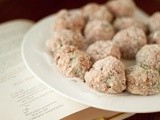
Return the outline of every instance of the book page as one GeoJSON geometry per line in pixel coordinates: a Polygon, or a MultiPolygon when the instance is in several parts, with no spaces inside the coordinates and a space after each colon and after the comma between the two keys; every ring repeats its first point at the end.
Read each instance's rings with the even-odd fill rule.
{"type": "Polygon", "coordinates": [[[34,78],[30,72],[25,66],[22,59],[21,54],[21,46],[22,40],[24,36],[29,29],[33,24],[31,21],[21,20],[17,20],[11,22],[0,25],[0,120],[57,120],[76,112],[82,110],[86,108],[88,108],[89,107],[85,105],[79,104],[59,95],[39,81],[34,78]]]}

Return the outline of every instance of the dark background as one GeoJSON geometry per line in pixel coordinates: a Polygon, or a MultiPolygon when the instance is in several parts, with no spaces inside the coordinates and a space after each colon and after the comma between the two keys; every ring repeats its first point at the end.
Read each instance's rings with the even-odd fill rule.
{"type": "MultiPolygon", "coordinates": [[[[90,2],[104,3],[107,1],[105,0],[0,0],[0,23],[10,20],[15,19],[19,19],[17,18],[23,19],[21,18],[30,19],[36,21],[37,21],[46,16],[50,14],[52,14],[63,8],[71,9],[80,7],[90,2]]],[[[150,15],[156,11],[160,11],[160,0],[135,0],[137,6],[150,15]]],[[[159,113],[155,113],[139,114],[134,115],[134,116],[127,119],[125,120],[160,120],[160,111],[159,113]]]]}
{"type": "MultiPolygon", "coordinates": [[[[69,8],[67,9],[77,8],[82,6],[90,2],[104,3],[107,1],[105,0],[0,0],[0,22],[8,21],[8,20],[20,18],[25,18],[30,19],[36,21],[42,18],[59,10],[63,8],[69,8]]],[[[160,0],[135,0],[136,3],[138,7],[139,7],[143,10],[149,14],[151,14],[156,11],[160,10],[160,0]]]]}

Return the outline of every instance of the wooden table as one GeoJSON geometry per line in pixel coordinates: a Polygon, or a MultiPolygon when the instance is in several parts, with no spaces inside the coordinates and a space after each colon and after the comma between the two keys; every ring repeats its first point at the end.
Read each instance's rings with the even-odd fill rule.
{"type": "MultiPolygon", "coordinates": [[[[69,9],[76,8],[80,7],[89,2],[94,2],[103,3],[107,0],[0,0],[0,23],[10,20],[20,18],[30,19],[36,21],[63,8],[67,8],[69,9]]],[[[137,6],[149,14],[151,14],[159,10],[160,12],[160,0],[135,0],[137,6]]],[[[156,113],[138,114],[137,114],[125,120],[160,120],[160,112],[156,113]]]]}

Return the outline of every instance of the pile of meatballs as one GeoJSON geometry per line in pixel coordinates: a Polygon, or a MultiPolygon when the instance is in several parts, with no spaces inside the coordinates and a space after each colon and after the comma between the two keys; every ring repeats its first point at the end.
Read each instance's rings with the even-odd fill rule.
{"type": "Polygon", "coordinates": [[[121,93],[127,91],[132,94],[141,95],[152,95],[160,93],[160,12],[157,12],[150,16],[147,23],[138,20],[134,17],[136,6],[133,0],[110,0],[104,4],[90,3],[86,5],[81,8],[73,10],[68,10],[64,9],[59,11],[54,17],[53,22],[51,26],[51,34],[50,38],[46,42],[46,46],[48,50],[52,55],[53,60],[56,65],[58,70],[64,75],[68,77],[77,77],[83,80],[85,84],[98,91],[105,93],[114,94],[121,93]],[[121,61],[122,59],[131,60],[136,60],[136,64],[129,67],[126,67],[121,61]]]}

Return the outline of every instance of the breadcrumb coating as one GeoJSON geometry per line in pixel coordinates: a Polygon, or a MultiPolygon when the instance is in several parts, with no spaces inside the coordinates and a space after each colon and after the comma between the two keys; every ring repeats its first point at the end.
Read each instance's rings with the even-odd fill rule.
{"type": "Polygon", "coordinates": [[[96,41],[103,40],[111,40],[114,35],[115,34],[114,29],[110,23],[106,21],[94,20],[93,21],[89,21],[85,28],[84,33],[84,35],[85,37],[88,42],[88,44],[90,44],[96,41]]]}
{"type": "Polygon", "coordinates": [[[127,28],[120,31],[113,37],[113,42],[119,46],[122,57],[122,58],[127,59],[134,59],[136,54],[141,48],[142,47],[147,43],[146,36],[143,30],[140,29],[134,26],[127,28]]]}
{"type": "Polygon", "coordinates": [[[96,61],[100,59],[104,58],[108,56],[112,56],[118,59],[120,59],[121,56],[120,51],[118,46],[111,41],[106,41],[102,40],[104,41],[97,41],[90,45],[87,50],[86,52],[95,60],[93,61],[96,61]]]}
{"type": "Polygon", "coordinates": [[[153,32],[157,30],[160,30],[160,12],[158,12],[160,11],[156,12],[149,18],[148,25],[150,32],[153,32]]]}
{"type": "Polygon", "coordinates": [[[69,11],[67,10],[62,10],[58,12],[53,22],[52,29],[53,31],[56,30],[66,29],[75,30],[73,31],[78,30],[80,31],[84,28],[85,24],[85,19],[80,10],[69,11]]]}
{"type": "Polygon", "coordinates": [[[85,76],[85,80],[86,84],[92,88],[101,92],[108,93],[121,93],[124,89],[125,91],[126,85],[126,81],[124,69],[124,66],[121,61],[111,56],[110,56],[103,59],[101,59],[95,62],[91,69],[87,72],[86,72],[85,76]]]}
{"type": "Polygon", "coordinates": [[[127,91],[133,94],[142,95],[151,95],[158,94],[160,89],[160,78],[159,74],[155,69],[147,67],[141,64],[142,65],[138,65],[132,66],[128,68],[126,73],[127,87],[127,91]]]}
{"type": "Polygon", "coordinates": [[[61,50],[56,54],[56,64],[59,71],[63,74],[68,77],[78,77],[82,79],[83,81],[84,77],[85,72],[89,70],[92,64],[91,59],[91,57],[86,53],[80,50],[73,46],[63,46],[61,50]]]}
{"type": "Polygon", "coordinates": [[[136,60],[138,63],[143,64],[147,66],[152,67],[159,71],[160,74],[160,45],[156,44],[151,44],[153,45],[146,45],[140,49],[136,56],[136,60]]]}
{"type": "Polygon", "coordinates": [[[135,4],[133,0],[110,0],[112,1],[108,1],[106,4],[108,8],[114,15],[118,17],[125,16],[132,16],[134,14],[135,10],[135,4]]]}
{"type": "Polygon", "coordinates": [[[47,49],[52,52],[53,56],[54,57],[56,53],[60,50],[62,46],[67,45],[72,45],[78,47],[80,49],[82,49],[84,45],[84,39],[82,35],[79,31],[75,31],[67,30],[63,29],[65,30],[54,31],[52,34],[51,38],[48,40],[46,42],[47,49]]]}

